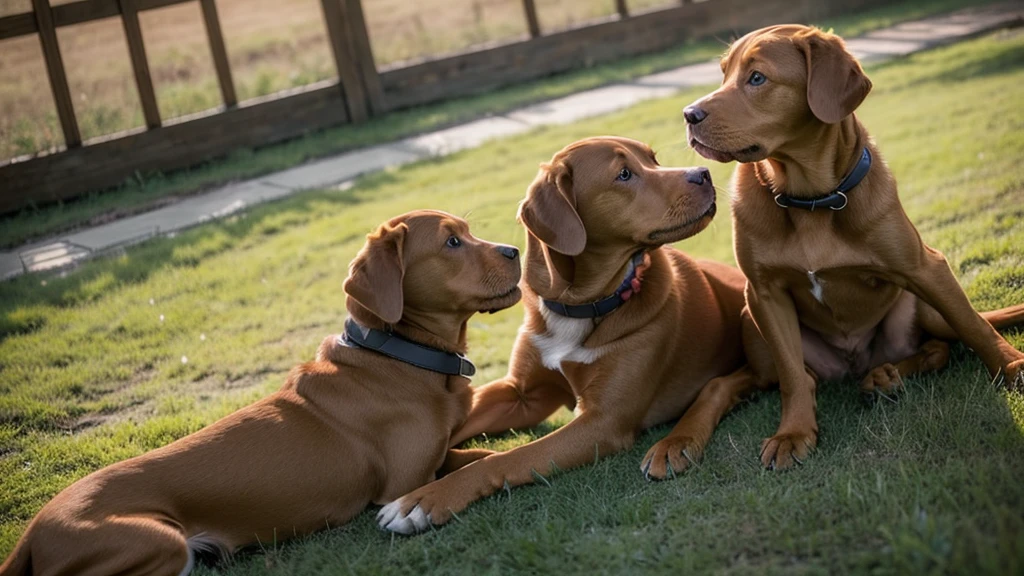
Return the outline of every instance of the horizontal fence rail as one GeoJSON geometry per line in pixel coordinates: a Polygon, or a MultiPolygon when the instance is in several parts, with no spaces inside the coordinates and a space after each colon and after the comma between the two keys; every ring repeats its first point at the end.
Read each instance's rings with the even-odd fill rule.
{"type": "Polygon", "coordinates": [[[391,111],[481,92],[625,56],[665,49],[687,40],[725,33],[737,34],[767,24],[820,18],[886,2],[882,0],[680,0],[677,5],[642,14],[630,13],[628,0],[615,0],[615,19],[546,35],[533,0],[521,0],[529,39],[383,70],[376,68],[361,0],[320,0],[329,42],[339,79],[238,103],[215,0],[85,0],[51,7],[48,0],[32,0],[34,12],[0,17],[0,40],[33,34],[38,35],[66,147],[0,164],[0,213],[57,202],[118,185],[135,174],[184,168],[224,155],[239,147],[257,147],[292,138],[309,132],[355,122],[391,111]],[[121,17],[146,128],[82,142],[55,29],[111,17],[121,17]],[[187,2],[199,3],[223,102],[222,108],[168,123],[159,114],[138,13],[187,2]]]}

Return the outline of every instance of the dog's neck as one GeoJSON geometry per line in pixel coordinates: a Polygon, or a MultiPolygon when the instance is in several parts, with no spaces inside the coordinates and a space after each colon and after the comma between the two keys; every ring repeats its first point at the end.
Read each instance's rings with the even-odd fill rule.
{"type": "Polygon", "coordinates": [[[572,305],[593,302],[614,293],[627,274],[632,256],[636,253],[637,247],[619,246],[615,247],[588,245],[582,254],[570,256],[556,252],[545,245],[531,233],[527,232],[524,277],[528,286],[543,299],[572,305]]]}
{"type": "Polygon", "coordinates": [[[773,194],[783,194],[797,198],[815,198],[832,192],[856,164],[867,141],[866,133],[854,114],[852,114],[838,124],[812,123],[795,138],[767,159],[754,163],[754,169],[761,184],[769,188],[773,194]]]}
{"type": "Polygon", "coordinates": [[[472,314],[458,317],[450,312],[438,313],[429,313],[406,309],[398,323],[390,325],[374,314],[349,298],[347,305],[350,315],[361,325],[369,328],[396,333],[414,342],[443,351],[465,354],[467,349],[467,323],[472,314]]]}

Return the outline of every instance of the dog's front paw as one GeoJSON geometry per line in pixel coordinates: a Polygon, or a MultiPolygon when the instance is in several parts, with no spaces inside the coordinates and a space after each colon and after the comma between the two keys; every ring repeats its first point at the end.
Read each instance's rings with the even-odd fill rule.
{"type": "Polygon", "coordinates": [[[1007,390],[1024,392],[1024,357],[1010,363],[1006,366],[1004,378],[1007,390]]]}
{"type": "Polygon", "coordinates": [[[816,434],[813,432],[797,433],[780,433],[763,441],[761,455],[761,461],[765,468],[776,470],[781,470],[789,468],[795,463],[802,464],[804,459],[807,458],[816,445],[816,434]]]}
{"type": "Polygon", "coordinates": [[[377,515],[378,524],[383,529],[402,534],[412,534],[423,531],[432,526],[439,526],[448,522],[454,513],[462,511],[470,502],[450,494],[459,494],[459,487],[453,482],[446,482],[450,476],[426,485],[384,506],[377,515]]]}
{"type": "Polygon", "coordinates": [[[410,535],[426,530],[432,524],[432,519],[417,503],[403,513],[409,504],[405,502],[406,496],[384,506],[377,514],[377,520],[380,528],[401,534],[410,535]]]}
{"type": "Polygon", "coordinates": [[[647,479],[663,480],[683,472],[691,465],[695,465],[702,455],[703,444],[688,436],[678,435],[671,435],[662,439],[649,449],[641,464],[641,470],[647,479]]]}

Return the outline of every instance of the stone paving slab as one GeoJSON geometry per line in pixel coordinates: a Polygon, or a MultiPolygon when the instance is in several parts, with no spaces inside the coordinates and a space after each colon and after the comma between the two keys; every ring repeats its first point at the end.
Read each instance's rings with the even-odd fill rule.
{"type": "Polygon", "coordinates": [[[677,89],[682,89],[700,86],[712,85],[721,83],[723,76],[720,65],[718,61],[712,61],[649,75],[635,80],[632,84],[644,86],[669,87],[677,89]]]}
{"type": "Polygon", "coordinates": [[[605,114],[623,109],[644,100],[669,96],[678,90],[674,87],[657,87],[634,84],[630,85],[611,85],[575,94],[562,98],[529,106],[508,114],[507,117],[532,126],[559,125],[572,123],[590,117],[605,114]]]}
{"type": "Polygon", "coordinates": [[[187,228],[212,220],[225,217],[244,208],[291,194],[292,190],[258,181],[231,185],[202,196],[168,206],[159,210],[130,217],[68,235],[67,240],[95,252],[134,243],[158,235],[187,228]]]}
{"type": "Polygon", "coordinates": [[[23,274],[25,270],[18,252],[4,252],[0,254],[0,281],[6,280],[23,274]]]}
{"type": "Polygon", "coordinates": [[[905,56],[918,51],[968,39],[1001,27],[1018,26],[1024,24],[1024,1],[1010,3],[931,17],[926,19],[898,24],[892,27],[871,32],[857,38],[846,40],[847,47],[861,62],[868,63],[895,57],[905,56]]]}
{"type": "Polygon", "coordinates": [[[260,181],[296,191],[325,187],[368,173],[424,159],[424,155],[392,145],[379,145],[346,153],[325,159],[312,162],[290,169],[260,178],[260,181]]]}
{"type": "MultiPolygon", "coordinates": [[[[540,126],[565,124],[623,109],[646,100],[666,97],[686,88],[719,84],[722,76],[718,61],[712,61],[683,67],[642,77],[627,83],[605,86],[526,107],[508,114],[489,117],[391,143],[345,153],[244,182],[234,184],[146,213],[28,245],[0,254],[0,281],[30,271],[50,270],[74,265],[86,259],[155,236],[180,230],[223,217],[260,203],[277,199],[305,190],[333,186],[365,174],[479,146],[488,141],[524,133],[540,126]]],[[[1015,1],[979,9],[972,9],[901,24],[848,40],[847,45],[856,56],[865,62],[879,61],[966,39],[998,28],[1024,24],[1024,1],[1015,1]]]]}
{"type": "Polygon", "coordinates": [[[436,157],[454,153],[463,150],[477,147],[490,140],[507,137],[523,133],[533,129],[532,125],[503,116],[493,116],[438,131],[401,140],[395,144],[396,148],[409,150],[422,157],[436,157]]]}

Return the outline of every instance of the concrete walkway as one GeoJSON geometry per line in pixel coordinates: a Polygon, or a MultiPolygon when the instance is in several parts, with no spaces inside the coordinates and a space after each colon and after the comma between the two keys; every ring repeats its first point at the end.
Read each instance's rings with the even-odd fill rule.
{"type": "MultiPolygon", "coordinates": [[[[667,97],[683,89],[720,83],[721,73],[717,62],[707,62],[642,77],[628,83],[611,85],[526,107],[510,113],[485,118],[391,143],[345,153],[251,180],[229,185],[157,210],[38,242],[7,252],[0,252],[0,281],[26,273],[70,267],[90,258],[113,252],[150,238],[175,232],[229,215],[254,205],[288,196],[306,190],[344,184],[364,174],[444,155],[479,146],[485,142],[527,132],[541,126],[570,123],[623,109],[646,100],[667,97]]],[[[1024,24],[1024,0],[1015,1],[984,8],[977,8],[906,23],[848,40],[847,45],[862,62],[872,63],[959,41],[1001,28],[1024,24]]]]}

